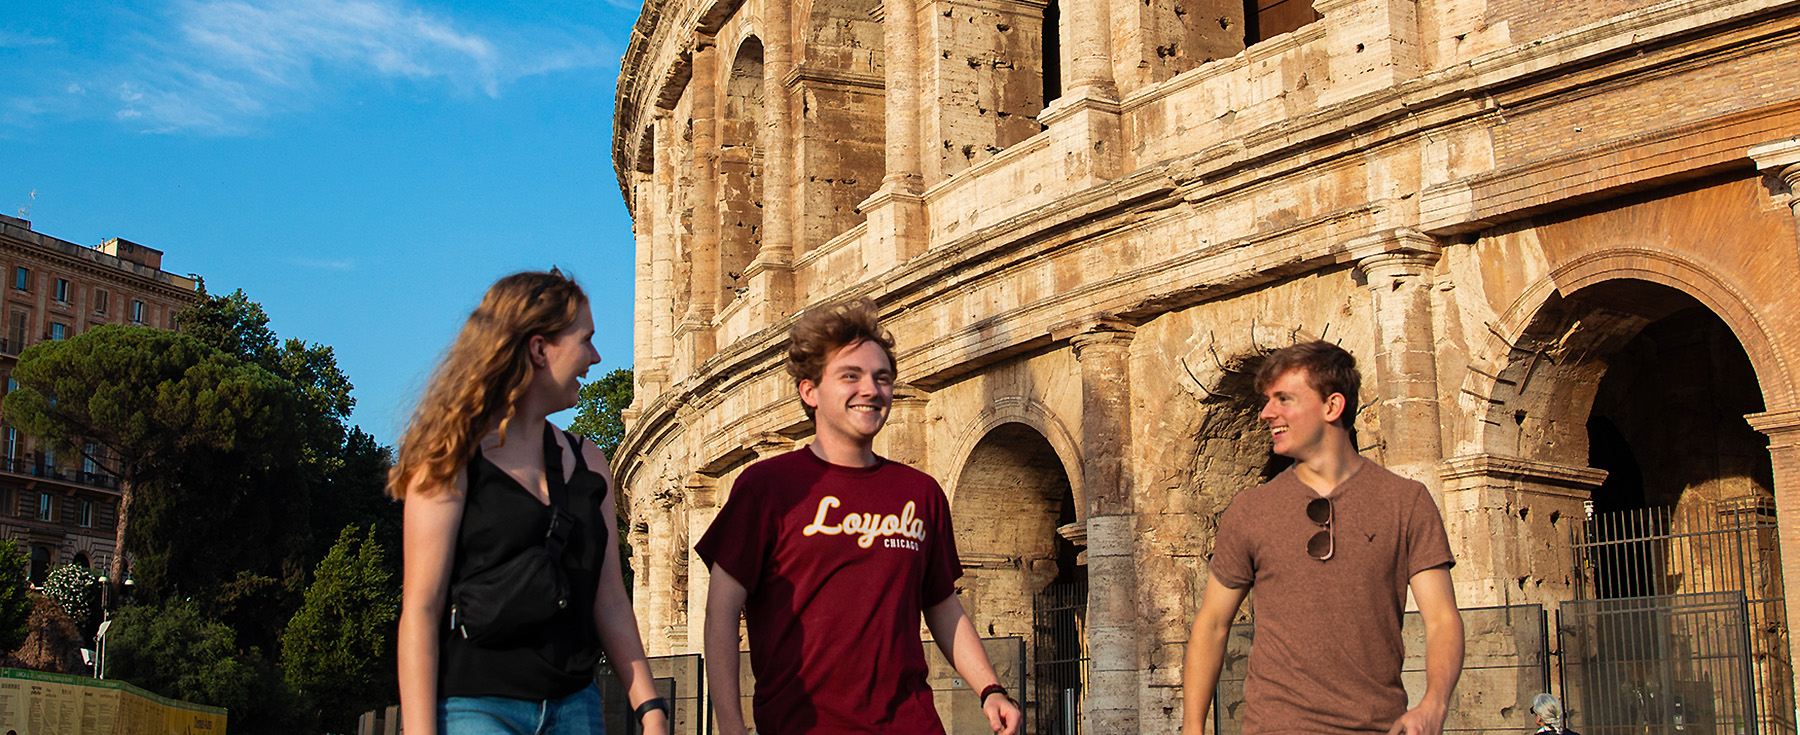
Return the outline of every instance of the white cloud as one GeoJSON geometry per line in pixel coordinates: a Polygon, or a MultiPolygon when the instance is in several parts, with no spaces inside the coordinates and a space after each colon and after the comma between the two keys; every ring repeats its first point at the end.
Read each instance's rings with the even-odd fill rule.
{"type": "Polygon", "coordinates": [[[355,259],[335,260],[322,260],[299,258],[291,258],[287,261],[294,265],[309,268],[327,270],[346,271],[355,269],[355,259]]]}
{"type": "Polygon", "coordinates": [[[21,48],[53,45],[57,43],[56,39],[32,36],[8,31],[0,28],[0,48],[21,48]]]}
{"type": "MultiPolygon", "coordinates": [[[[479,33],[443,13],[422,8],[408,0],[171,0],[161,19],[146,19],[133,38],[112,48],[133,49],[124,59],[94,54],[90,71],[74,71],[75,81],[56,85],[63,94],[32,100],[13,98],[13,107],[70,111],[89,110],[98,100],[81,99],[88,89],[118,89],[108,113],[154,132],[189,132],[230,135],[244,133],[269,116],[308,109],[358,81],[400,81],[457,94],[499,98],[508,84],[525,77],[616,64],[617,51],[603,51],[604,39],[575,37],[566,29],[501,28],[486,24],[479,33]]],[[[12,39],[0,32],[0,47],[12,39]]]]}

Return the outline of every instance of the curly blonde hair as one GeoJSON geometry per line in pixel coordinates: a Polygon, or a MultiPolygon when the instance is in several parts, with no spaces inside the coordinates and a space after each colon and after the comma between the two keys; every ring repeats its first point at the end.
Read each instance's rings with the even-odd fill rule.
{"type": "Polygon", "coordinates": [[[554,335],[570,327],[589,302],[581,288],[555,268],[548,272],[522,272],[506,276],[494,284],[472,312],[431,379],[402,436],[395,463],[388,474],[387,493],[396,500],[404,499],[411,488],[432,495],[453,488],[453,474],[473,456],[479,441],[497,417],[502,436],[535,371],[528,348],[532,337],[554,335]]]}

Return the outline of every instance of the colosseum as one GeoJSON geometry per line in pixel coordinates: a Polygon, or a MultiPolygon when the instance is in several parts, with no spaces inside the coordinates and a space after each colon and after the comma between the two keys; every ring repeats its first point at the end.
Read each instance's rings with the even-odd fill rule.
{"type": "MultiPolygon", "coordinates": [[[[812,429],[781,366],[786,328],[806,305],[854,295],[875,298],[900,343],[895,407],[876,451],[939,477],[953,506],[965,572],[959,593],[1025,705],[1030,733],[1177,733],[1182,715],[1180,673],[1187,628],[1203,589],[1215,521],[1235,494],[1277,471],[1249,377],[1269,350],[1311,337],[1343,344],[1364,366],[1356,439],[1363,453],[1430,487],[1450,529],[1470,652],[1449,729],[1529,732],[1532,694],[1561,693],[1583,733],[1795,733],[1794,678],[1783,578],[1800,574],[1800,311],[1800,2],[1788,0],[1597,0],[1591,4],[1477,0],[647,0],[618,79],[612,150],[636,234],[635,395],[616,465],[630,508],[636,601],[650,652],[669,661],[700,653],[707,571],[690,552],[746,464],[805,444],[812,429]]],[[[953,733],[987,732],[970,698],[939,696],[953,733]]],[[[1237,710],[1230,659],[1215,718],[1228,734],[1237,710]]],[[[1234,646],[1254,636],[1247,605],[1234,646]]]]}

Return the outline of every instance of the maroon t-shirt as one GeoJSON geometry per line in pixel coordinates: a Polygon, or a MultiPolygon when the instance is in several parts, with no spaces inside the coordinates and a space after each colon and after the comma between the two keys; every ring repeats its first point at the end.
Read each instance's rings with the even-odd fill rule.
{"type": "Polygon", "coordinates": [[[1409,579],[1422,570],[1455,564],[1440,515],[1426,488],[1365,459],[1360,469],[1331,492],[1335,546],[1332,558],[1322,562],[1307,555],[1307,539],[1321,529],[1306,516],[1306,504],[1320,496],[1289,470],[1238,495],[1220,519],[1210,571],[1222,584],[1235,589],[1252,586],[1255,630],[1245,687],[1244,734],[1385,732],[1406,710],[1407,698],[1400,676],[1404,653],[1401,626],[1409,579]]]}
{"type": "Polygon", "coordinates": [[[709,568],[716,564],[748,590],[745,612],[755,684],[753,711],[759,732],[769,735],[826,733],[943,734],[933,703],[919,630],[921,611],[953,595],[955,579],[961,575],[947,501],[937,481],[918,470],[879,458],[869,469],[828,464],[807,447],[751,465],[736,481],[727,502],[694,549],[709,568]]]}

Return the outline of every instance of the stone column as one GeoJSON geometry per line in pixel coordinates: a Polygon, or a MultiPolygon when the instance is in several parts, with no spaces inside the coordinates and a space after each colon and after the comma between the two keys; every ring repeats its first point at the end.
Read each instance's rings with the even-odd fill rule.
{"type": "Polygon", "coordinates": [[[1800,242],[1800,136],[1789,139],[1751,147],[1747,153],[1760,171],[1779,180],[1786,188],[1780,194],[1796,216],[1796,239],[1800,242]]]}
{"type": "Polygon", "coordinates": [[[1064,186],[1072,191],[1097,185],[1120,175],[1123,164],[1119,100],[1112,70],[1110,0],[1085,0],[1060,4],[1064,34],[1064,56],[1067,60],[1062,97],[1048,103],[1038,119],[1050,129],[1053,160],[1061,162],[1064,186]]]}
{"type": "MultiPolygon", "coordinates": [[[[1784,588],[1791,590],[1800,579],[1800,409],[1790,409],[1746,415],[1746,419],[1754,429],[1769,436],[1781,563],[1781,570],[1784,588]]],[[[1800,660],[1800,636],[1792,635],[1793,621],[1800,620],[1800,594],[1786,593],[1784,597],[1786,617],[1789,622],[1789,661],[1800,660]]],[[[1793,683],[1800,689],[1800,676],[1796,676],[1793,683]]]]}
{"type": "MultiPolygon", "coordinates": [[[[1409,230],[1394,230],[1376,235],[1351,251],[1379,249],[1358,259],[1357,266],[1366,276],[1373,303],[1377,342],[1372,369],[1364,368],[1365,391],[1374,397],[1379,427],[1379,448],[1375,458],[1392,471],[1426,484],[1442,504],[1438,467],[1442,459],[1435,350],[1431,300],[1432,270],[1441,254],[1433,238],[1409,230]]],[[[1358,443],[1369,447],[1375,437],[1361,436],[1358,443]]]]}
{"type": "Polygon", "coordinates": [[[1419,76],[1423,72],[1418,0],[1313,0],[1314,9],[1323,16],[1332,84],[1321,93],[1318,105],[1333,104],[1391,88],[1419,76]]]}
{"type": "Polygon", "coordinates": [[[921,69],[919,31],[919,0],[882,0],[884,40],[885,108],[886,112],[885,171],[881,187],[858,207],[867,214],[867,235],[864,261],[873,272],[884,273],[927,248],[927,238],[922,175],[920,109],[921,69]]]}
{"type": "Polygon", "coordinates": [[[758,253],[746,270],[745,279],[750,288],[752,323],[759,326],[771,325],[786,316],[793,304],[793,236],[796,213],[794,194],[798,173],[795,165],[796,129],[792,115],[792,89],[785,82],[794,65],[794,47],[789,2],[775,2],[763,5],[764,80],[763,89],[765,124],[760,134],[764,159],[763,172],[764,219],[761,234],[762,240],[758,253]]]}
{"type": "Polygon", "coordinates": [[[900,383],[895,386],[892,408],[887,423],[877,438],[879,454],[888,459],[929,472],[928,417],[929,393],[909,383],[900,383]]]}
{"type": "Polygon", "coordinates": [[[696,167],[693,189],[693,236],[691,252],[691,289],[688,308],[676,329],[676,340],[680,345],[679,374],[686,375],[714,353],[712,321],[716,313],[719,293],[718,261],[719,255],[719,206],[716,192],[719,167],[719,153],[717,141],[717,83],[718,51],[715,37],[697,33],[693,53],[693,70],[690,89],[694,97],[692,108],[692,142],[696,167]]]}
{"type": "Polygon", "coordinates": [[[649,196],[639,198],[640,205],[633,218],[649,218],[651,222],[650,284],[647,290],[640,288],[636,299],[641,303],[648,301],[648,334],[643,335],[647,349],[635,355],[633,408],[637,415],[663,392],[669,381],[669,364],[675,350],[673,339],[677,321],[682,315],[675,314],[676,256],[680,241],[679,194],[677,169],[681,164],[671,155],[676,149],[676,123],[669,109],[659,107],[653,112],[652,133],[654,137],[652,170],[649,196]]]}
{"type": "Polygon", "coordinates": [[[1132,433],[1129,346],[1135,329],[1123,322],[1103,317],[1073,325],[1070,343],[1079,362],[1083,395],[1081,426],[1083,487],[1085,492],[1088,578],[1088,641],[1090,656],[1090,679],[1083,708],[1084,731],[1096,733],[1138,733],[1140,680],[1135,506],[1129,462],[1130,438],[1132,433]]]}

